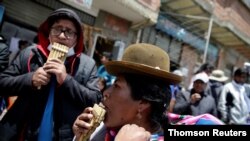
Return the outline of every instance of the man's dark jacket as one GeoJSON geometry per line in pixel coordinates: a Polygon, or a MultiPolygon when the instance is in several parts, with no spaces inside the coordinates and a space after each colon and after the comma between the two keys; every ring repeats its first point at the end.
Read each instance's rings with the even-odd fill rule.
{"type": "Polygon", "coordinates": [[[4,71],[8,66],[9,62],[9,57],[10,53],[9,48],[5,43],[0,42],[0,72],[4,71]]]}
{"type": "MultiPolygon", "coordinates": [[[[48,18],[41,26],[39,32],[39,45],[29,47],[21,51],[20,55],[14,61],[12,65],[7,68],[0,76],[0,91],[2,96],[4,94],[10,96],[15,95],[19,97],[0,123],[0,141],[18,141],[25,140],[32,141],[37,140],[37,138],[41,121],[47,101],[50,89],[50,82],[49,84],[38,89],[32,86],[32,76],[39,67],[43,66],[47,59],[49,52],[47,49],[49,42],[47,37],[48,35],[49,28],[47,24],[48,18]]],[[[79,32],[77,44],[75,47],[75,55],[67,58],[65,62],[66,69],[68,74],[64,82],[60,85],[57,84],[54,95],[53,124],[54,128],[53,139],[55,141],[71,141],[73,137],[72,125],[79,114],[87,107],[99,102],[101,98],[101,94],[98,87],[98,79],[96,75],[96,70],[95,61],[82,53],[83,43],[82,31],[78,29],[79,32]]],[[[65,9],[59,9],[62,11],[55,11],[60,13],[60,14],[64,12],[74,17],[75,12],[65,9]]]]}

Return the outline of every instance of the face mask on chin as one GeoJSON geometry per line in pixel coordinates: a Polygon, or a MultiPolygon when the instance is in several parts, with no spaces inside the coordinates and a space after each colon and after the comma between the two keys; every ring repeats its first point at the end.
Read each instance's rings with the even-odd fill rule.
{"type": "MultiPolygon", "coordinates": [[[[73,56],[75,53],[74,49],[75,45],[73,45],[73,46],[69,48],[67,55],[67,57],[73,56]]],[[[52,44],[50,43],[47,48],[50,52],[52,48],[52,44]]]]}

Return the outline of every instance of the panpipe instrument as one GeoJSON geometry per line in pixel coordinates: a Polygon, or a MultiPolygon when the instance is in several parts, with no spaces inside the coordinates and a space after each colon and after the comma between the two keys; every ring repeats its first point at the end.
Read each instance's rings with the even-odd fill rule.
{"type": "Polygon", "coordinates": [[[91,119],[90,124],[92,126],[90,130],[86,133],[81,135],[80,140],[81,141],[88,141],[88,140],[90,136],[100,124],[104,119],[106,111],[105,112],[104,105],[101,103],[100,102],[98,106],[98,104],[94,104],[92,114],[93,114],[93,118],[91,119]]]}
{"type": "MultiPolygon", "coordinates": [[[[63,63],[66,59],[69,48],[67,46],[57,43],[54,42],[52,45],[52,48],[47,59],[47,61],[51,59],[55,59],[53,58],[61,60],[63,63]]],[[[38,86],[38,89],[41,89],[41,86],[38,86]]]]}
{"type": "Polygon", "coordinates": [[[47,61],[51,59],[57,58],[58,59],[62,61],[63,62],[64,62],[67,56],[67,55],[69,48],[67,46],[57,43],[53,43],[52,46],[52,48],[48,57],[47,61]]]}

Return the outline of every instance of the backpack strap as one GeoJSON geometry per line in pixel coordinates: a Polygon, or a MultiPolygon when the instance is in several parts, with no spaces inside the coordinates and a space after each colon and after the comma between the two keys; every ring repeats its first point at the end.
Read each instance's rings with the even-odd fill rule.
{"type": "Polygon", "coordinates": [[[20,58],[21,62],[21,66],[24,73],[29,72],[31,72],[31,65],[30,67],[32,57],[34,56],[34,55],[39,57],[37,57],[39,65],[40,66],[42,66],[44,62],[42,59],[41,55],[38,53],[38,49],[37,49],[36,45],[31,45],[33,46],[28,47],[21,52],[23,53],[20,53],[21,57],[20,55],[21,60],[20,58]]]}

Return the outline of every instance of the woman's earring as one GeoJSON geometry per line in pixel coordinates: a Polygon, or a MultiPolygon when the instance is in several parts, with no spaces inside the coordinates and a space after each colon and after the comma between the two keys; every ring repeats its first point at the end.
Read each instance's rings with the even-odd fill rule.
{"type": "Polygon", "coordinates": [[[138,125],[141,125],[141,118],[142,120],[141,110],[138,110],[138,112],[136,116],[137,116],[138,121],[138,125]]]}
{"type": "Polygon", "coordinates": [[[138,119],[141,120],[142,118],[141,111],[139,110],[137,114],[138,119]]]}

